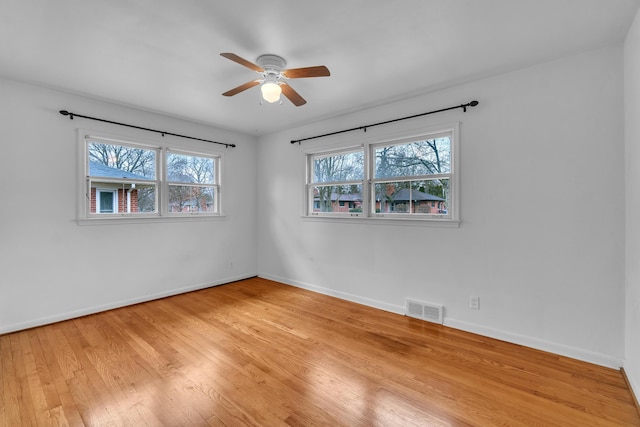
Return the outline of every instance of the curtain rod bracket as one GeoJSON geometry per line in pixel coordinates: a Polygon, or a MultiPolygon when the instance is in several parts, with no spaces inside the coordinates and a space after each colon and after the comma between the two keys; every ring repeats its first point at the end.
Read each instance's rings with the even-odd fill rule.
{"type": "Polygon", "coordinates": [[[133,128],[157,133],[160,133],[162,137],[169,135],[189,139],[223,145],[227,148],[231,147],[235,148],[237,146],[234,144],[224,143],[215,141],[183,135],[164,131],[127,124],[119,122],[102,119],[73,113],[66,110],[60,110],[59,113],[64,116],[69,116],[72,121],[75,116],[87,119],[92,120],[133,128]]]}

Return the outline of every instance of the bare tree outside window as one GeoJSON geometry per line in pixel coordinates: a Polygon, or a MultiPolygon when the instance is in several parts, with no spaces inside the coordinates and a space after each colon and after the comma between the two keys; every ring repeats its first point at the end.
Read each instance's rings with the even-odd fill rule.
{"type": "Polygon", "coordinates": [[[451,149],[450,151],[451,143],[449,137],[381,147],[375,149],[376,161],[376,167],[375,178],[384,178],[404,176],[412,176],[447,173],[450,173],[451,149]]]}
{"type": "Polygon", "coordinates": [[[112,168],[129,172],[151,179],[155,179],[156,171],[156,155],[154,150],[150,150],[119,145],[91,142],[88,147],[89,160],[94,161],[112,168]]]}

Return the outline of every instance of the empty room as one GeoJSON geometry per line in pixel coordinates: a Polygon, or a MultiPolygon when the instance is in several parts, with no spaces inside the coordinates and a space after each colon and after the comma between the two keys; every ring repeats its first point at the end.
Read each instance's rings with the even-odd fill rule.
{"type": "Polygon", "coordinates": [[[294,2],[290,0],[219,2],[211,0],[0,0],[0,170],[2,201],[0,215],[0,426],[640,426],[640,8],[640,0],[443,0],[294,2]]]}

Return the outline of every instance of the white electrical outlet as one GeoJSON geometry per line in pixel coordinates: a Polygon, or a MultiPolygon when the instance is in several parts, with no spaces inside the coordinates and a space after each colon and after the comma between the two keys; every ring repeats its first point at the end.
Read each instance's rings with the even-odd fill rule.
{"type": "Polygon", "coordinates": [[[480,298],[476,296],[470,296],[469,301],[469,306],[471,309],[478,310],[480,309],[480,298]]]}

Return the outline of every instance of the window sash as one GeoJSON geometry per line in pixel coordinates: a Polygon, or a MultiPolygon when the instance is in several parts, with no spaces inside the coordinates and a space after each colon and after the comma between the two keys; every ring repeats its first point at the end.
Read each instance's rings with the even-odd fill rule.
{"type": "Polygon", "coordinates": [[[430,217],[445,218],[450,216],[450,179],[438,179],[398,180],[380,180],[371,186],[371,210],[378,217],[390,216],[395,217],[430,217]],[[439,195],[433,194],[434,189],[438,191],[439,195]]]}
{"type": "Polygon", "coordinates": [[[307,196],[309,204],[307,208],[311,215],[338,215],[361,216],[365,205],[363,196],[364,194],[364,186],[362,181],[349,181],[338,185],[328,184],[310,184],[308,188],[307,196]]]}
{"type": "Polygon", "coordinates": [[[211,213],[218,213],[219,205],[219,186],[215,185],[192,184],[180,183],[168,183],[168,214],[171,215],[211,213]]]}
{"type": "Polygon", "coordinates": [[[166,181],[171,184],[194,184],[217,185],[219,178],[218,174],[219,164],[219,156],[184,151],[180,150],[166,149],[165,157],[166,181]],[[170,173],[172,162],[171,158],[181,158],[188,163],[182,166],[182,170],[177,170],[173,173],[170,173]],[[204,163],[209,161],[211,162],[211,170],[206,171],[204,167],[204,163]]]}
{"type": "Polygon", "coordinates": [[[167,149],[165,154],[167,199],[166,207],[168,215],[173,216],[206,215],[220,214],[220,156],[216,155],[199,153],[183,150],[167,149]],[[170,155],[187,159],[200,159],[200,161],[211,161],[211,170],[203,175],[206,182],[198,182],[193,176],[187,176],[183,173],[179,180],[169,174],[170,155]],[[182,198],[188,195],[188,200],[182,198]]]}
{"type": "MultiPolygon", "coordinates": [[[[309,174],[307,178],[308,183],[323,184],[335,184],[355,181],[360,182],[365,179],[366,171],[366,162],[364,161],[365,153],[364,147],[360,146],[361,147],[326,152],[310,155],[308,158],[308,168],[309,174]],[[362,161],[362,166],[358,170],[356,176],[354,172],[351,176],[335,179],[317,179],[319,175],[316,171],[317,164],[323,160],[336,159],[344,156],[346,158],[351,155],[357,155],[350,161],[357,161],[358,154],[360,154],[362,161]]],[[[334,178],[333,173],[338,174],[338,171],[334,172],[324,172],[334,178]]],[[[335,169],[339,169],[341,172],[345,173],[343,169],[338,166],[334,166],[335,169]]],[[[329,169],[331,166],[327,166],[329,169]]]]}

